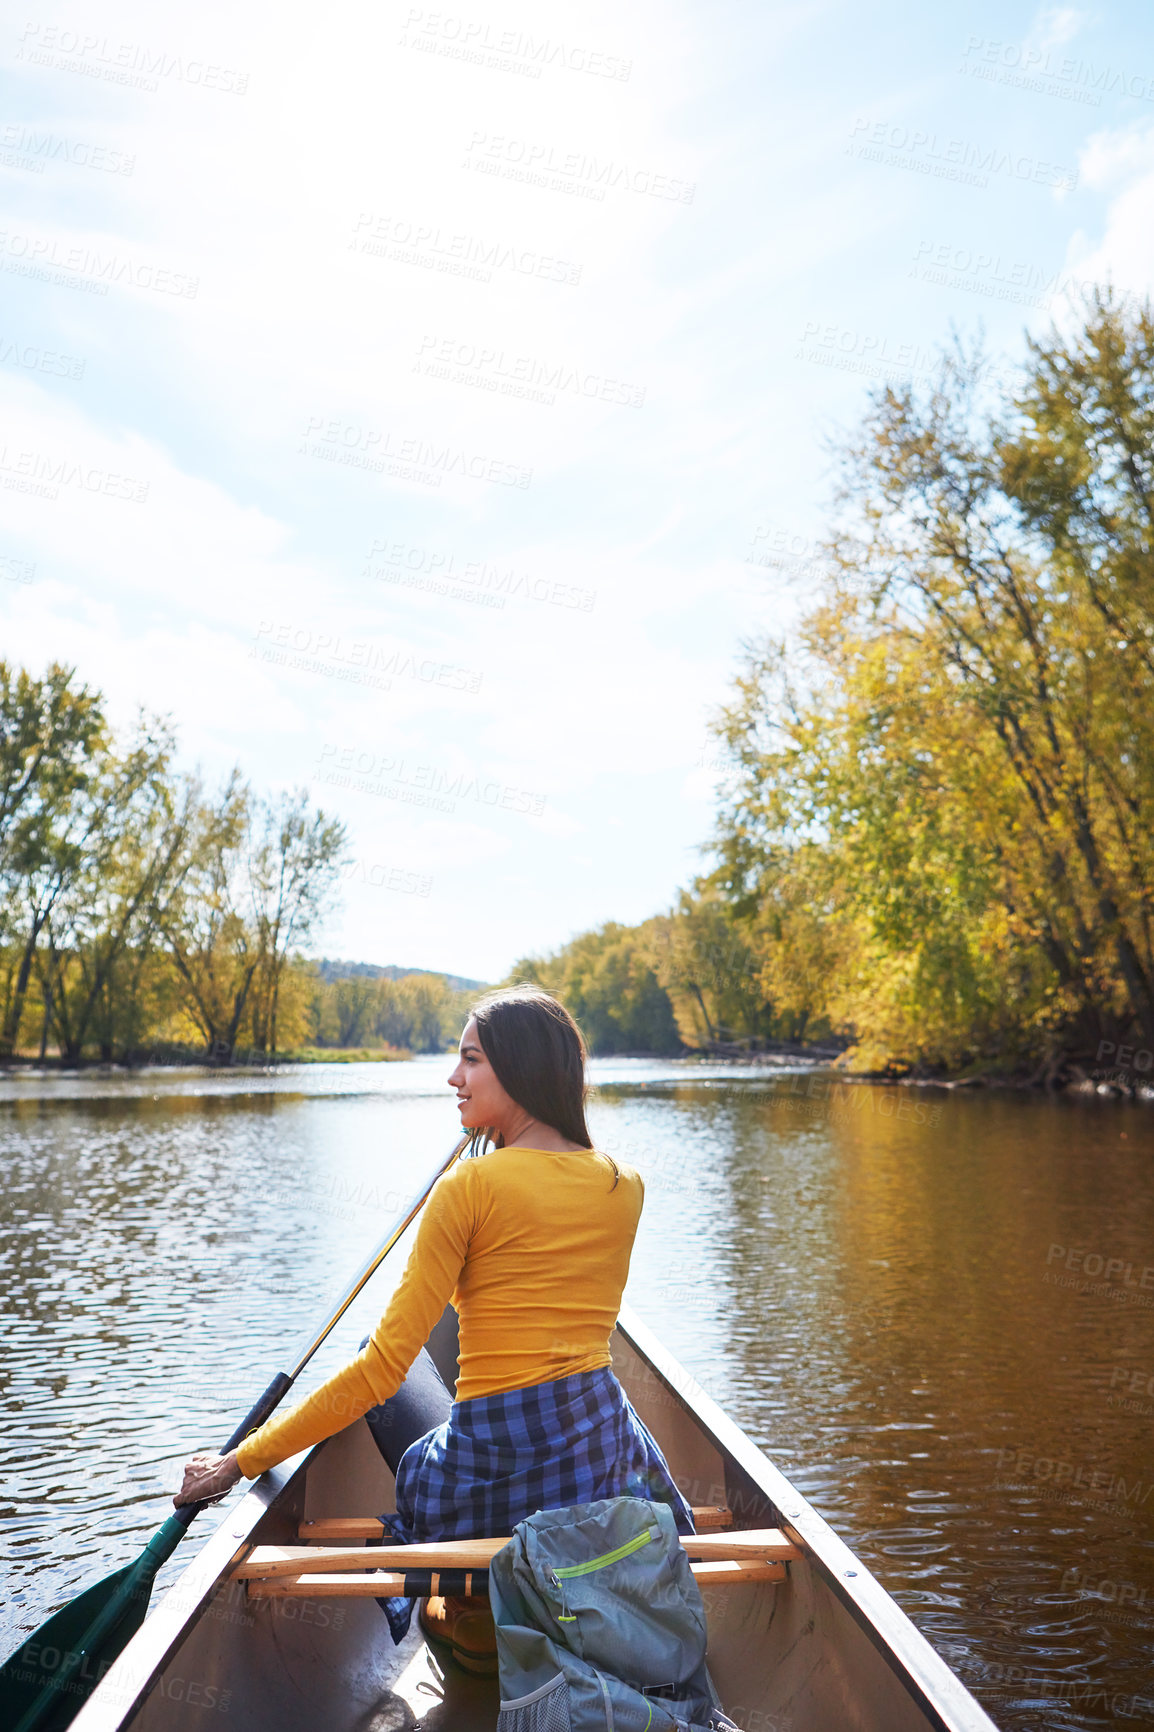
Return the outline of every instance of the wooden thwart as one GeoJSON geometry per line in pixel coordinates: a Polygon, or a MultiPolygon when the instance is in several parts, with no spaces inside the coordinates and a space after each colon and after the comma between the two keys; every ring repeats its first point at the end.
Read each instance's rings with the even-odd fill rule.
{"type": "MultiPolygon", "coordinates": [[[[359,1540],[376,1540],[386,1532],[382,1522],[376,1517],[331,1517],[301,1523],[298,1536],[305,1541],[322,1541],[352,1544],[359,1540]]],[[[698,1535],[732,1528],[732,1512],[724,1506],[705,1506],[693,1508],[694,1523],[698,1535]]]]}
{"type": "MultiPolygon", "coordinates": [[[[503,1537],[383,1547],[257,1546],[232,1570],[233,1578],[247,1580],[355,1570],[482,1569],[509,1541],[503,1537]]],[[[707,1562],[780,1562],[799,1557],[798,1550],[779,1529],[683,1536],[682,1545],[691,1559],[707,1562]]]]}
{"type": "MultiPolygon", "coordinates": [[[[450,1540],[405,1546],[365,1544],[388,1536],[382,1522],[376,1517],[330,1517],[302,1523],[298,1533],[305,1546],[254,1546],[233,1569],[232,1578],[246,1581],[248,1594],[259,1598],[387,1596],[439,1592],[438,1572],[477,1572],[465,1578],[464,1593],[484,1596],[488,1590],[488,1563],[509,1542],[504,1538],[450,1540]]],[[[787,1579],[787,1562],[800,1556],[798,1548],[778,1529],[732,1531],[732,1513],[722,1505],[693,1509],[697,1534],[681,1538],[695,1578],[702,1589],[744,1582],[781,1582],[787,1579]]],[[[461,1592],[461,1575],[455,1574],[453,1592],[461,1592]]]]}
{"type": "MultiPolygon", "coordinates": [[[[254,1598],[333,1597],[387,1597],[412,1592],[406,1574],[389,1572],[361,1573],[350,1571],[338,1573],[316,1573],[247,1578],[247,1593],[254,1598]]],[[[701,1589],[747,1582],[783,1582],[788,1578],[785,1562],[737,1561],[721,1560],[690,1565],[701,1589]]],[[[435,1593],[439,1590],[435,1573],[425,1592],[435,1593]]],[[[477,1573],[484,1581],[487,1593],[487,1571],[477,1573]]],[[[477,1580],[474,1590],[481,1591],[482,1581],[477,1580]]]]}

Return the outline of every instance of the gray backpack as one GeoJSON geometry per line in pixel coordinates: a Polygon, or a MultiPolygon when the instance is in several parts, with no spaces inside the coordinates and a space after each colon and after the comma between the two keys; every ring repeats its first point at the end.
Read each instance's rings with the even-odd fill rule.
{"type": "Polygon", "coordinates": [[[706,1627],[702,1600],[668,1505],[627,1496],[537,1514],[517,1525],[511,1542],[491,1560],[489,1575],[490,1597],[496,1627],[501,1699],[497,1732],[674,1732],[678,1728],[710,1728],[712,1732],[737,1732],[718,1708],[705,1665],[706,1627]]]}

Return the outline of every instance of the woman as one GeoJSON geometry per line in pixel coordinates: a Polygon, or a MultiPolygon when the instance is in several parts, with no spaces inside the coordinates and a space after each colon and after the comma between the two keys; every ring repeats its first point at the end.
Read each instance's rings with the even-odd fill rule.
{"type": "MultiPolygon", "coordinates": [[[[357,1358],[284,1416],[274,1416],[225,1457],[201,1454],[187,1463],[177,1504],[221,1496],[242,1476],[253,1477],[364,1416],[397,1477],[397,1512],[387,1523],[403,1542],[501,1535],[535,1511],[630,1494],[670,1503],[682,1533],[693,1532],[691,1511],[673,1484],[663,1457],[612,1374],[609,1338],[615,1325],[643,1199],[641,1175],[593,1150],[585,1119],[585,1046],[570,1013],[541,988],[522,986],[489,994],[474,1007],[461,1038],[458,1064],[450,1076],[471,1150],[436,1184],[423,1210],[412,1254],[390,1306],[357,1358]],[[455,1400],[445,1390],[422,1347],[450,1299],[460,1316],[460,1367],[455,1400]]],[[[426,1635],[449,1644],[455,1658],[472,1670],[494,1670],[491,1626],[467,1601],[427,1602],[421,1616],[426,1635]]],[[[409,1625],[408,1602],[382,1602],[398,1642],[409,1625]]]]}

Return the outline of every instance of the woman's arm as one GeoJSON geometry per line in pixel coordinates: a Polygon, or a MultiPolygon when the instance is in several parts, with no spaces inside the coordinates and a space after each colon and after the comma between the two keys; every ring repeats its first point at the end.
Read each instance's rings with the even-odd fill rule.
{"type": "Polygon", "coordinates": [[[338,1432],[395,1392],[456,1288],[474,1226],[473,1187],[469,1173],[472,1162],[459,1163],[436,1184],[422,1213],[414,1247],[390,1305],[361,1353],[287,1413],[270,1418],[227,1457],[201,1454],[189,1460],[177,1504],[223,1495],[240,1476],[255,1478],[275,1464],[338,1432]],[[211,1493],[201,1488],[211,1484],[218,1488],[211,1493]]]}

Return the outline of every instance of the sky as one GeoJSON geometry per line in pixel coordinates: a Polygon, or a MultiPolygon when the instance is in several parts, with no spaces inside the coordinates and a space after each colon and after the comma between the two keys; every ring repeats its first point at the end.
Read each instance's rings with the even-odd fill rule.
{"type": "Polygon", "coordinates": [[[314,946],[325,954],[501,979],[515,962],[609,919],[632,923],[664,909],[706,864],[720,764],[709,728],[741,665],[743,642],[788,633],[818,591],[836,445],[883,381],[925,380],[953,329],[1013,362],[1096,281],[1145,295],[1154,265],[1154,23],[1146,6],[706,4],[464,0],[460,12],[386,0],[156,5],[23,0],[0,32],[7,96],[0,128],[1,654],[38,671],[60,659],[100,691],[121,728],[143,708],[176,724],[181,764],[216,784],[235,764],[266,793],[303,786],[349,829],[341,904],[314,946]]]}

